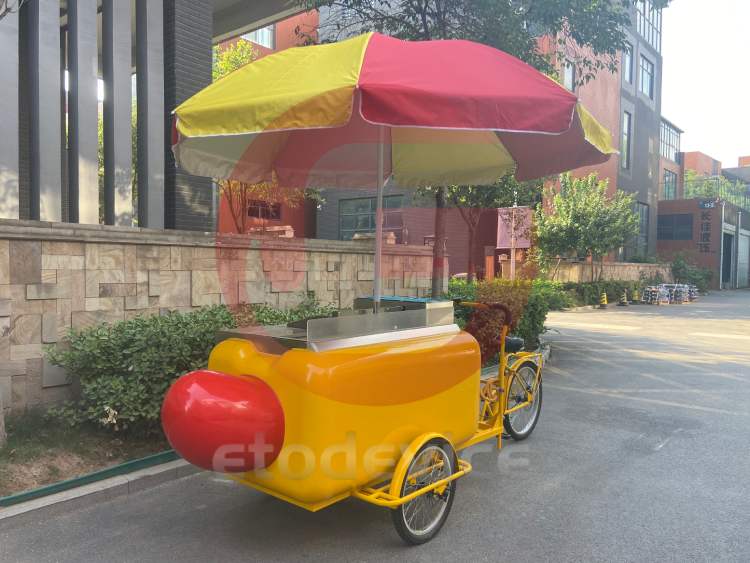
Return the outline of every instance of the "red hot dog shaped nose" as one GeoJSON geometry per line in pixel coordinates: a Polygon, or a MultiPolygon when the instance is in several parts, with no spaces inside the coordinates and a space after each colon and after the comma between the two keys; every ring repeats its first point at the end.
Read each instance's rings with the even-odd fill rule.
{"type": "Polygon", "coordinates": [[[198,370],[180,377],[167,392],[161,411],[162,423],[166,435],[173,448],[187,461],[205,469],[228,473],[249,471],[266,467],[273,463],[282,448],[285,429],[283,409],[276,395],[269,385],[257,377],[247,376],[238,377],[206,370],[198,370]]]}

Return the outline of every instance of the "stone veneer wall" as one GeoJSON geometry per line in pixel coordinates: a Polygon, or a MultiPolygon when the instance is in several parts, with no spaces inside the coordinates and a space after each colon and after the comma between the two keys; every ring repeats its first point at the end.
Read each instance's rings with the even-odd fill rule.
{"type": "MultiPolygon", "coordinates": [[[[373,266],[372,242],[349,242],[307,239],[287,240],[225,236],[202,233],[22,221],[0,220],[0,395],[5,408],[14,410],[59,401],[72,396],[67,375],[43,359],[43,346],[60,341],[71,327],[77,329],[103,322],[113,322],[144,314],[160,314],[172,310],[188,311],[204,305],[241,302],[265,303],[284,308],[297,303],[308,292],[314,292],[318,299],[345,308],[350,307],[355,296],[372,294],[373,266]]],[[[386,246],[384,260],[384,295],[428,295],[431,284],[431,248],[416,246],[386,246]]]]}
{"type": "MultiPolygon", "coordinates": [[[[662,263],[639,263],[605,262],[601,279],[606,280],[638,281],[644,279],[651,279],[659,274],[666,283],[672,283],[671,265],[662,263]]],[[[591,263],[579,262],[575,263],[562,263],[557,269],[554,281],[579,283],[580,282],[591,282],[591,263]]],[[[599,265],[595,264],[595,275],[599,274],[599,265]]]]}

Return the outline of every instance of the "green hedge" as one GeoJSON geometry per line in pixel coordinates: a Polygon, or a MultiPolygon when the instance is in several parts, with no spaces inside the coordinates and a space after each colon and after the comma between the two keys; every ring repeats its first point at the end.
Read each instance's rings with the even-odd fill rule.
{"type": "MultiPolygon", "coordinates": [[[[514,318],[514,322],[511,328],[512,334],[524,338],[527,350],[538,347],[540,335],[544,332],[544,324],[548,311],[552,308],[561,308],[570,304],[570,299],[564,292],[560,284],[549,282],[512,281],[500,279],[470,283],[463,280],[450,280],[446,298],[470,301],[493,302],[502,303],[509,307],[514,318]]],[[[458,306],[456,310],[457,323],[476,337],[482,350],[483,361],[487,362],[492,361],[498,352],[497,339],[501,325],[501,320],[496,313],[479,313],[468,308],[458,306]]]]}
{"type": "Polygon", "coordinates": [[[606,292],[609,303],[614,303],[619,301],[624,291],[627,291],[629,299],[632,299],[633,293],[636,289],[640,292],[643,285],[640,281],[629,281],[605,280],[607,281],[579,283],[568,283],[564,284],[565,290],[569,291],[579,305],[596,305],[600,303],[601,294],[606,292]]]}
{"type": "Polygon", "coordinates": [[[149,434],[160,431],[160,410],[164,395],[173,381],[186,372],[205,367],[218,330],[241,325],[262,324],[282,324],[306,318],[331,315],[336,308],[320,304],[308,294],[297,306],[283,311],[266,305],[241,305],[230,310],[224,306],[208,307],[184,314],[174,312],[163,316],[143,316],[111,324],[106,324],[68,333],[66,344],[49,348],[46,352],[51,363],[63,367],[79,379],[81,388],[80,400],[52,409],[50,415],[70,425],[89,423],[115,431],[130,431],[149,434]]]}
{"type": "Polygon", "coordinates": [[[50,414],[71,425],[87,422],[116,431],[158,432],[160,428],[160,409],[163,398],[169,386],[180,374],[206,366],[209,354],[215,343],[216,330],[234,326],[234,320],[229,310],[223,305],[201,309],[187,314],[173,313],[161,316],[141,316],[112,324],[101,325],[68,333],[68,344],[47,349],[48,360],[78,377],[81,388],[81,399],[52,410],[50,414]]]}

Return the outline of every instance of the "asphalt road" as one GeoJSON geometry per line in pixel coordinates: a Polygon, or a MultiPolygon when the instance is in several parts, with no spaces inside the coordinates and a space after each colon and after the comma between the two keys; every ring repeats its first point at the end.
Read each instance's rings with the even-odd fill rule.
{"type": "Polygon", "coordinates": [[[691,305],[657,307],[648,306],[551,314],[549,322],[553,361],[545,373],[545,393],[541,419],[532,437],[524,443],[510,443],[500,452],[470,450],[475,472],[460,481],[452,513],[439,537],[419,548],[405,548],[392,528],[388,512],[350,499],[314,515],[230,482],[218,475],[202,473],[148,491],[0,533],[0,561],[52,561],[380,561],[395,558],[412,561],[750,561],[750,292],[714,294],[691,305]]]}

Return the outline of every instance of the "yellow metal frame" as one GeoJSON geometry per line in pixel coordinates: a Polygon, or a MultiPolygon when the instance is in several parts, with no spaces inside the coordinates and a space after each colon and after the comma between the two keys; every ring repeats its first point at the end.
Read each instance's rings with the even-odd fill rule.
{"type": "MultiPolygon", "coordinates": [[[[467,440],[454,447],[457,452],[476,444],[496,437],[498,450],[502,448],[503,422],[505,416],[527,407],[533,403],[541,378],[544,357],[538,352],[519,352],[511,355],[506,353],[505,341],[510,329],[507,321],[502,327],[499,342],[499,359],[497,376],[483,381],[480,388],[480,396],[482,406],[479,417],[477,432],[467,440]],[[529,390],[524,381],[521,383],[526,390],[526,401],[508,409],[508,393],[514,378],[519,378],[518,371],[523,364],[530,361],[536,365],[535,381],[529,390]]],[[[466,460],[458,459],[458,471],[447,477],[402,497],[400,491],[410,463],[421,447],[429,441],[438,438],[448,441],[446,437],[436,433],[426,433],[415,439],[403,453],[395,469],[391,481],[355,490],[350,494],[356,498],[375,505],[394,509],[420,496],[444,487],[449,483],[471,472],[472,467],[466,460]]],[[[462,302],[465,307],[492,309],[492,304],[469,302],[462,302]]]]}

